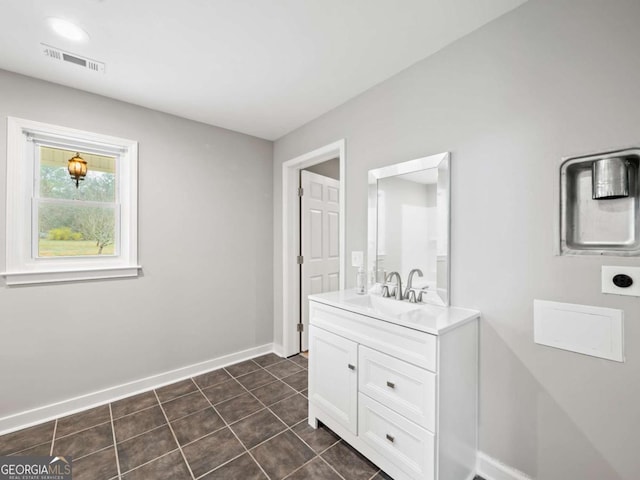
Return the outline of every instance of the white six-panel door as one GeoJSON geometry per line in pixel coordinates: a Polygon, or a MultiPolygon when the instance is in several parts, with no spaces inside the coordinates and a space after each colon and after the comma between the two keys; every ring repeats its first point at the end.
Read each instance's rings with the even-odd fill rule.
{"type": "Polygon", "coordinates": [[[302,351],[308,350],[308,337],[309,317],[307,295],[338,290],[340,276],[339,253],[339,181],[334,179],[306,171],[301,171],[301,183],[303,190],[301,205],[301,253],[303,257],[303,262],[301,270],[301,289],[302,321],[304,325],[301,343],[302,351]]]}

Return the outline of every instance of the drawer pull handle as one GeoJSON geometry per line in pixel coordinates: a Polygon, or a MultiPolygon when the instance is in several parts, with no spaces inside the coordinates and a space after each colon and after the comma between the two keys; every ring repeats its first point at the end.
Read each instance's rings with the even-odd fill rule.
{"type": "Polygon", "coordinates": [[[389,388],[394,389],[395,387],[395,383],[388,381],[386,383],[389,388]]]}
{"type": "Polygon", "coordinates": [[[395,439],[394,436],[390,435],[391,434],[386,434],[386,438],[389,442],[394,443],[395,439]]]}
{"type": "Polygon", "coordinates": [[[348,364],[348,368],[351,370],[355,370],[355,366],[352,364],[348,364]]]}

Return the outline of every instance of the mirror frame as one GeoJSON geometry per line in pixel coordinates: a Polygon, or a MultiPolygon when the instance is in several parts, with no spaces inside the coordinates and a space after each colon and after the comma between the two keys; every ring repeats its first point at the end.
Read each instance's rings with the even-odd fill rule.
{"type": "MultiPolygon", "coordinates": [[[[450,210],[451,206],[450,177],[450,152],[445,152],[371,170],[368,173],[368,268],[370,279],[374,284],[379,283],[376,277],[377,267],[377,226],[378,180],[384,178],[412,173],[427,169],[438,168],[437,193],[444,199],[442,206],[438,204],[438,215],[446,215],[446,230],[443,235],[438,235],[437,252],[446,252],[446,255],[438,255],[438,257],[445,257],[443,267],[446,279],[436,284],[436,290],[427,291],[425,303],[446,306],[450,305],[450,235],[451,225],[450,210]]],[[[438,267],[437,277],[441,277],[442,273],[438,267]]],[[[441,259],[437,261],[440,267],[441,259]]]]}

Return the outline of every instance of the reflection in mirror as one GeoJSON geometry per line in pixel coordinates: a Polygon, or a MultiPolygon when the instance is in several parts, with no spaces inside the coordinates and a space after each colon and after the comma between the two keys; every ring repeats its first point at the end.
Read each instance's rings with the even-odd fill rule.
{"type": "Polygon", "coordinates": [[[413,275],[412,287],[420,290],[425,289],[422,300],[427,303],[449,305],[449,153],[445,153],[369,171],[369,258],[370,278],[372,282],[384,283],[387,275],[393,271],[398,272],[405,283],[412,269],[419,269],[424,276],[413,275]]]}

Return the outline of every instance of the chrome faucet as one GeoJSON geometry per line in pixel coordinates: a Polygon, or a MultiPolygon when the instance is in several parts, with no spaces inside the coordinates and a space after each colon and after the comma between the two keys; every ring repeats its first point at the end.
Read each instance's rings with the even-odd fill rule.
{"type": "Polygon", "coordinates": [[[403,300],[402,282],[401,277],[399,273],[394,271],[394,272],[389,273],[386,279],[386,282],[390,282],[393,278],[394,277],[396,277],[396,286],[394,295],[397,300],[403,300]]]}
{"type": "MultiPolygon", "coordinates": [[[[407,298],[411,299],[410,294],[412,291],[413,285],[412,287],[413,276],[417,273],[419,277],[423,277],[423,272],[419,269],[416,268],[411,270],[408,277],[406,288],[404,295],[405,298],[407,298]]],[[[415,293],[414,291],[413,298],[413,302],[415,302],[415,293]]]]}

